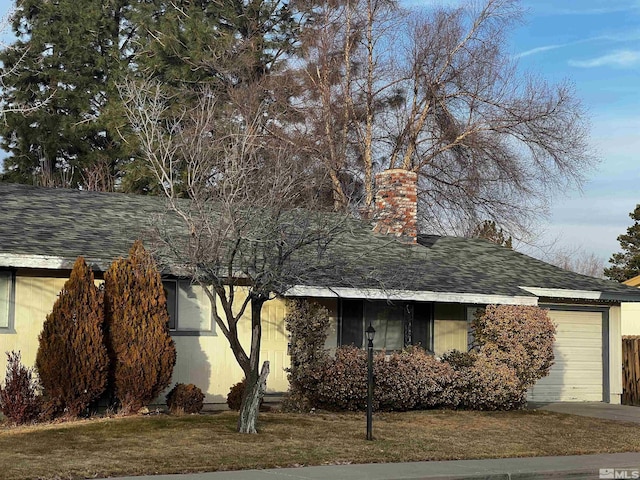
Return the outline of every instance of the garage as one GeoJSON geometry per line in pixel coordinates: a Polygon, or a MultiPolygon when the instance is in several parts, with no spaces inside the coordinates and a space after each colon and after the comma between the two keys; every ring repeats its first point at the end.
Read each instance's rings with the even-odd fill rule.
{"type": "Polygon", "coordinates": [[[602,372],[608,371],[607,365],[603,365],[603,328],[607,329],[606,322],[608,316],[605,309],[576,311],[562,310],[555,310],[551,307],[550,315],[557,327],[556,340],[554,348],[555,362],[549,375],[538,382],[528,393],[528,400],[536,402],[569,401],[603,401],[607,388],[607,381],[602,372]]]}

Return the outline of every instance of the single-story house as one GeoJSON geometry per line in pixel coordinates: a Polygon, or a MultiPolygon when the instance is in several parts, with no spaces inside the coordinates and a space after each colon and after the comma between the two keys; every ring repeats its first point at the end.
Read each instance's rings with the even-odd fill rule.
{"type": "MultiPolygon", "coordinates": [[[[542,380],[528,393],[531,401],[601,401],[619,404],[622,388],[621,367],[621,302],[640,302],[640,290],[614,282],[578,275],[484,240],[417,234],[415,173],[393,170],[378,175],[377,220],[373,229],[363,225],[334,243],[334,252],[356,265],[349,273],[341,272],[294,286],[285,295],[316,299],[330,310],[332,321],[327,347],[349,344],[362,345],[365,328],[371,321],[376,329],[375,347],[391,350],[418,343],[439,355],[451,349],[467,350],[469,322],[476,308],[489,304],[539,305],[549,309],[557,328],[556,359],[550,375],[542,380]],[[374,283],[366,272],[376,272],[374,283]]],[[[135,238],[147,239],[150,225],[165,208],[164,198],[44,188],[0,183],[0,351],[21,350],[24,363],[34,364],[41,327],[66,279],[77,256],[83,255],[99,278],[115,258],[126,255],[135,238]]],[[[223,403],[230,386],[243,378],[224,336],[215,329],[208,300],[200,288],[187,279],[168,275],[165,282],[171,319],[171,331],[177,347],[177,362],[172,382],[196,383],[206,394],[206,402],[223,403]]],[[[270,393],[287,390],[288,337],[284,327],[285,301],[280,298],[264,304],[262,358],[272,361],[267,388],[270,393]]],[[[244,338],[248,339],[249,329],[245,325],[244,338]]],[[[4,370],[4,358],[0,358],[0,370],[4,370]]]]}

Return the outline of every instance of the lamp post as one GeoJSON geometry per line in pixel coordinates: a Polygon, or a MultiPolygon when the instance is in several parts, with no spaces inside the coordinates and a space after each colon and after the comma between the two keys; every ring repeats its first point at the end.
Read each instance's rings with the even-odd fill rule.
{"type": "Polygon", "coordinates": [[[368,351],[368,385],[367,408],[367,440],[373,440],[372,433],[372,422],[373,400],[373,387],[374,389],[373,380],[373,342],[375,335],[375,330],[370,323],[366,331],[366,336],[368,343],[367,349],[368,351]]]}

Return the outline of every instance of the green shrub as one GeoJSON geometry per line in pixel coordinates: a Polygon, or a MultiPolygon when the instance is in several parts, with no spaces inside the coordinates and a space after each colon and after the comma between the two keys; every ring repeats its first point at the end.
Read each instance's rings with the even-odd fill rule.
{"type": "Polygon", "coordinates": [[[287,302],[287,314],[285,318],[285,326],[290,335],[290,351],[291,367],[287,369],[289,384],[289,390],[285,406],[287,410],[306,411],[317,403],[317,389],[322,368],[328,357],[325,347],[330,320],[328,311],[317,303],[304,300],[296,300],[287,302]]]}
{"type": "Polygon", "coordinates": [[[155,398],[169,385],[176,358],[175,345],[169,333],[168,323],[169,319],[164,291],[160,275],[153,259],[145,250],[141,242],[136,241],[130,251],[128,259],[120,259],[114,262],[105,274],[105,305],[107,347],[111,361],[110,384],[123,412],[127,413],[136,412],[155,398]]]}
{"type": "Polygon", "coordinates": [[[104,343],[103,328],[104,318],[103,293],[95,286],[94,275],[80,256],[75,263],[70,275],[53,307],[53,311],[47,317],[39,337],[39,346],[36,358],[36,368],[45,393],[57,410],[71,416],[77,416],[102,394],[106,388],[109,360],[104,343]]]}
{"type": "Polygon", "coordinates": [[[7,352],[7,365],[4,383],[4,387],[0,388],[0,411],[13,423],[18,425],[28,423],[34,421],[38,416],[40,412],[40,398],[38,394],[38,385],[33,376],[33,369],[28,368],[21,364],[20,352],[7,352]]]}
{"type": "Polygon", "coordinates": [[[174,387],[168,394],[166,400],[167,405],[171,413],[178,414],[190,414],[199,413],[203,407],[203,401],[205,397],[201,389],[193,384],[189,384],[178,383],[174,387]]]}

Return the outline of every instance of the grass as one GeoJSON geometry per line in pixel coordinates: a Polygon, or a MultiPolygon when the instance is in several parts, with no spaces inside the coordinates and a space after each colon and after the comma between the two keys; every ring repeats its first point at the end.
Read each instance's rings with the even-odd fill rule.
{"type": "Polygon", "coordinates": [[[363,414],[338,414],[320,413],[312,415],[264,413],[260,417],[260,435],[242,435],[235,432],[236,414],[229,412],[177,417],[165,415],[90,420],[48,425],[10,428],[0,426],[0,479],[45,478],[77,478],[261,468],[348,463],[390,462],[580,454],[640,451],[639,425],[539,411],[512,412],[435,411],[379,414],[374,415],[374,442],[365,441],[365,418],[363,414]]]}

